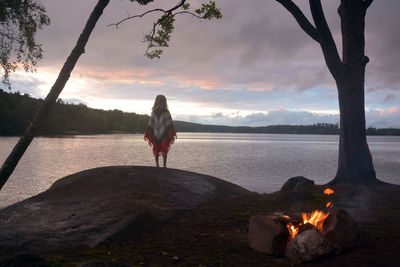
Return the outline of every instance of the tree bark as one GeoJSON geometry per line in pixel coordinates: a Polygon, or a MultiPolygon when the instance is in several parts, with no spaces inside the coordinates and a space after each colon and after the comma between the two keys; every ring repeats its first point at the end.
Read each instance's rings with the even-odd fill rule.
{"type": "Polygon", "coordinates": [[[365,98],[364,94],[365,80],[365,67],[369,60],[365,55],[365,19],[366,11],[371,1],[367,3],[359,0],[342,0],[338,10],[341,20],[342,41],[343,51],[342,59],[344,71],[335,77],[338,91],[340,114],[340,129],[339,152],[338,167],[336,175],[331,184],[340,183],[346,183],[369,184],[378,182],[374,168],[366,137],[365,116],[365,98]]]}
{"type": "Polygon", "coordinates": [[[63,66],[58,77],[47,96],[40,110],[35,116],[2,166],[0,170],[0,189],[3,187],[14,170],[26,150],[32,141],[35,135],[44,122],[51,108],[55,103],[58,97],[66,84],[75,65],[81,55],[84,51],[85,46],[97,22],[110,0],[99,0],[92,12],[75,46],[63,66]]]}
{"type": "Polygon", "coordinates": [[[366,137],[365,120],[363,75],[354,73],[349,77],[338,82],[337,81],[340,113],[340,129],[339,148],[338,169],[335,177],[329,184],[345,183],[368,184],[377,182],[375,171],[373,166],[372,157],[369,150],[366,137]]]}
{"type": "Polygon", "coordinates": [[[365,55],[365,19],[366,11],[374,0],[342,0],[338,10],[341,19],[342,45],[343,52],[341,60],[328,25],[326,21],[320,0],[309,0],[311,11],[315,26],[312,25],[292,0],[275,0],[281,4],[293,15],[300,26],[309,36],[319,43],[324,56],[325,61],[329,70],[334,78],[337,86],[340,112],[340,133],[338,167],[336,176],[329,184],[344,183],[371,184],[379,182],[376,176],[366,138],[365,117],[364,88],[365,84],[365,67],[369,60],[365,55]]]}

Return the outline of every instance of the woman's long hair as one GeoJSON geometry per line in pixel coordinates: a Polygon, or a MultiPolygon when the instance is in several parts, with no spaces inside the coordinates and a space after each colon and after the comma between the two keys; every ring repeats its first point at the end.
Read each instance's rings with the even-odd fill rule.
{"type": "Polygon", "coordinates": [[[168,110],[167,101],[165,96],[163,95],[157,95],[153,106],[152,111],[156,112],[160,112],[163,111],[168,110]]]}

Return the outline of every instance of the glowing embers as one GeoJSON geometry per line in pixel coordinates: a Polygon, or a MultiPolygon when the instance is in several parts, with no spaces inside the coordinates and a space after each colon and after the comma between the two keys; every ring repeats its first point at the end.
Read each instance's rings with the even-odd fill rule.
{"type": "Polygon", "coordinates": [[[326,195],[330,195],[334,193],[334,190],[330,189],[331,188],[327,188],[322,192],[326,195]]]}

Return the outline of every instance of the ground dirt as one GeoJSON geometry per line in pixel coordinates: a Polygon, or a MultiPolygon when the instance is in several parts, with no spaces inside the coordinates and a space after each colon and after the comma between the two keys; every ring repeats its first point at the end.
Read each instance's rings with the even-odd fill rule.
{"type": "Polygon", "coordinates": [[[331,186],[335,191],[335,195],[327,196],[322,193],[324,187],[316,186],[312,189],[307,191],[287,192],[278,192],[270,194],[254,194],[222,198],[209,202],[182,214],[161,227],[144,232],[139,236],[123,242],[105,243],[93,249],[80,250],[56,251],[42,255],[50,265],[73,266],[95,260],[111,265],[95,265],[99,266],[123,266],[123,262],[131,266],[265,266],[300,266],[304,265],[311,266],[400,266],[400,186],[381,184],[367,187],[358,187],[345,185],[331,186]],[[260,215],[278,211],[283,213],[304,212],[323,207],[326,202],[333,200],[336,207],[344,208],[352,214],[358,225],[359,242],[356,248],[349,252],[338,256],[331,255],[310,263],[289,262],[284,259],[256,252],[249,247],[246,236],[249,220],[252,215],[260,215]]]}

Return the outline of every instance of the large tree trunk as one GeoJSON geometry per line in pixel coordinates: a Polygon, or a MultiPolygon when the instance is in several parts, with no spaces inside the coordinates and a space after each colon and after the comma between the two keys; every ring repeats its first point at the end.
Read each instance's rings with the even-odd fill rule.
{"type": "Polygon", "coordinates": [[[365,67],[368,62],[368,57],[365,56],[365,42],[364,35],[366,8],[362,1],[356,0],[342,0],[338,11],[341,18],[342,42],[343,47],[342,68],[338,75],[334,76],[337,84],[340,113],[340,131],[339,152],[338,167],[336,176],[331,183],[349,183],[368,184],[377,182],[376,176],[366,138],[364,91],[365,67]]]}
{"type": "Polygon", "coordinates": [[[368,146],[366,138],[364,101],[364,87],[363,85],[364,75],[354,73],[349,77],[337,83],[338,89],[340,113],[340,131],[339,148],[338,169],[335,177],[331,184],[338,183],[346,183],[369,184],[377,181],[371,155],[368,146]]]}
{"type": "Polygon", "coordinates": [[[14,170],[21,158],[45,120],[51,108],[55,103],[59,95],[60,94],[69,78],[72,71],[81,54],[84,53],[84,49],[92,31],[106,6],[107,6],[110,0],[99,0],[91,14],[86,24],[84,29],[79,38],[76,45],[69,56],[60,72],[58,77],[46,98],[41,108],[25,131],[23,135],[0,169],[0,190],[14,170]]]}
{"type": "Polygon", "coordinates": [[[374,169],[366,138],[365,119],[364,89],[365,67],[368,62],[368,57],[365,56],[365,40],[364,36],[366,11],[374,0],[342,0],[338,10],[341,20],[343,54],[341,60],[336,45],[325,18],[321,3],[321,0],[309,0],[311,12],[315,26],[311,24],[304,14],[292,0],[275,0],[286,8],[294,17],[302,29],[314,40],[320,44],[327,67],[336,81],[338,92],[340,112],[340,131],[339,154],[337,174],[330,184],[343,183],[371,184],[378,182],[374,169]]]}

